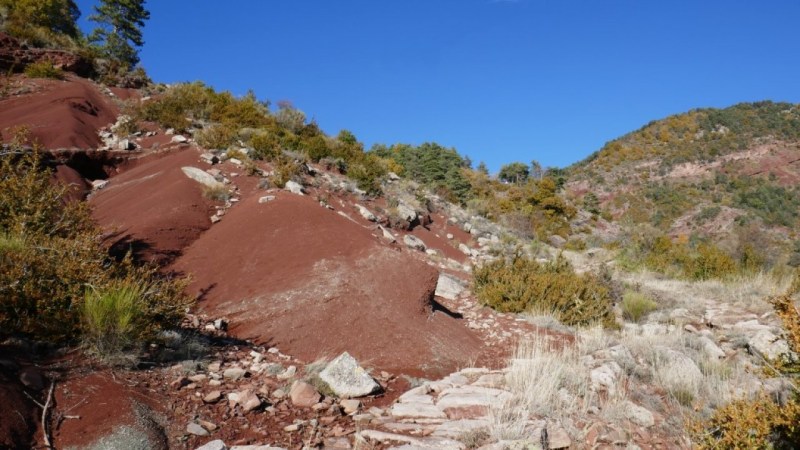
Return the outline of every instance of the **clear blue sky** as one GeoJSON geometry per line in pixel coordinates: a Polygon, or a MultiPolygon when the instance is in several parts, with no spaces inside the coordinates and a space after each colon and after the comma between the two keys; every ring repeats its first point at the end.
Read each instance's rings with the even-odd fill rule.
{"type": "MultiPolygon", "coordinates": [[[[366,144],[433,141],[456,148],[475,162],[485,161],[494,172],[504,162],[537,160],[546,166],[565,166],[587,156],[612,139],[659,118],[698,107],[722,107],[743,101],[769,100],[800,102],[800,39],[796,31],[800,20],[800,1],[700,0],[685,1],[609,0],[231,0],[227,1],[149,0],[151,18],[146,27],[142,63],[155,81],[168,82],[201,80],[217,88],[243,95],[251,87],[261,99],[289,100],[331,134],[346,127],[366,144]]],[[[89,15],[94,0],[77,0],[85,17],[89,15]]]]}

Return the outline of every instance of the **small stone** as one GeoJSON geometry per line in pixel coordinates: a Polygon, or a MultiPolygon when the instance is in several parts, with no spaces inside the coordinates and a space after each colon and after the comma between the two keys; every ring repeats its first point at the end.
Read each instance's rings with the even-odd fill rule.
{"type": "Polygon", "coordinates": [[[223,373],[223,378],[230,379],[235,381],[242,378],[246,375],[246,371],[241,368],[228,368],[223,373]]]}
{"type": "Polygon", "coordinates": [[[369,221],[373,222],[377,221],[377,217],[370,211],[365,207],[361,205],[357,204],[355,204],[355,206],[361,216],[365,219],[369,221]]]}
{"type": "Polygon", "coordinates": [[[274,399],[279,400],[285,398],[287,395],[286,391],[282,389],[276,389],[278,390],[273,391],[270,396],[274,399]]]}
{"type": "Polygon", "coordinates": [[[221,392],[222,391],[216,390],[207,394],[202,400],[206,403],[214,403],[218,402],[221,398],[222,397],[221,392]]]}
{"type": "Polygon", "coordinates": [[[171,387],[178,390],[186,386],[190,383],[189,379],[186,377],[180,377],[177,379],[172,381],[170,384],[171,387]]]}
{"type": "Polygon", "coordinates": [[[293,365],[288,367],[285,371],[277,376],[278,379],[282,380],[286,380],[290,379],[295,376],[297,370],[296,366],[293,365]]]}
{"type": "Polygon", "coordinates": [[[99,190],[104,188],[109,182],[109,180],[105,180],[99,179],[101,180],[95,180],[91,181],[92,189],[95,190],[99,190]]]}
{"type": "Polygon", "coordinates": [[[193,382],[198,383],[206,380],[207,379],[207,375],[203,374],[194,374],[196,375],[189,376],[188,379],[193,382]]]}
{"type": "Polygon", "coordinates": [[[297,424],[292,424],[285,427],[284,426],[284,431],[287,432],[295,432],[299,430],[300,428],[301,427],[297,424]]]}
{"type": "Polygon", "coordinates": [[[361,406],[361,402],[359,400],[351,399],[345,399],[340,401],[340,405],[342,408],[345,414],[350,415],[354,414],[354,413],[358,412],[361,406]]]}
{"type": "Polygon", "coordinates": [[[202,446],[197,448],[196,450],[227,450],[227,446],[225,445],[224,441],[220,440],[215,440],[209,442],[202,446]]]}
{"type": "Polygon", "coordinates": [[[191,422],[187,425],[186,430],[187,432],[193,435],[202,436],[208,436],[209,432],[199,424],[194,422],[191,422]]]}
{"type": "Polygon", "coordinates": [[[270,202],[274,200],[275,200],[276,197],[273,195],[267,195],[259,198],[258,203],[261,204],[270,202]]]}
{"type": "Polygon", "coordinates": [[[291,181],[287,181],[284,188],[292,193],[299,195],[304,195],[304,190],[303,186],[296,182],[289,180],[291,181]]]}
{"type": "Polygon", "coordinates": [[[321,398],[321,396],[313,386],[301,380],[298,380],[293,383],[289,394],[293,405],[300,407],[310,407],[319,402],[321,398]]]}
{"type": "Polygon", "coordinates": [[[174,143],[180,143],[178,144],[187,143],[188,141],[188,139],[184,136],[180,135],[176,135],[171,138],[171,142],[174,143]]]}
{"type": "Polygon", "coordinates": [[[203,428],[207,430],[212,432],[216,430],[218,427],[217,425],[211,422],[200,419],[198,422],[203,428]]]}
{"type": "Polygon", "coordinates": [[[238,392],[238,397],[236,402],[241,406],[242,410],[246,413],[254,410],[258,408],[263,404],[261,400],[252,389],[248,389],[243,391],[238,392]]]}
{"type": "Polygon", "coordinates": [[[338,397],[345,398],[355,398],[369,395],[380,390],[380,386],[358,363],[349,353],[345,352],[328,364],[324,370],[320,373],[320,377],[333,391],[338,397]]]}
{"type": "Polygon", "coordinates": [[[406,235],[403,237],[403,241],[407,247],[421,251],[425,251],[426,247],[425,243],[420,239],[415,236],[411,235],[406,235]]]}
{"type": "Polygon", "coordinates": [[[651,427],[656,423],[652,412],[627,400],[623,405],[625,409],[624,411],[626,418],[627,418],[636,424],[645,427],[651,427]]]}

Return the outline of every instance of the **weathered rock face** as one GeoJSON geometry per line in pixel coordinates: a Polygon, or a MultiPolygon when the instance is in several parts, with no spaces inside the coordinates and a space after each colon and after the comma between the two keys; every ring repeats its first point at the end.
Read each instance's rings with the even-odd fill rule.
{"type": "Polygon", "coordinates": [[[449,300],[455,300],[464,291],[465,287],[463,282],[457,278],[451,275],[445,273],[441,273],[438,279],[435,294],[436,295],[449,300]]]}
{"type": "Polygon", "coordinates": [[[30,48],[12,36],[0,32],[0,71],[6,72],[10,70],[21,72],[27,66],[34,63],[46,61],[51,63],[56,67],[68,72],[72,72],[80,76],[87,77],[93,72],[93,67],[90,61],[77,54],[62,50],[30,48]]]}

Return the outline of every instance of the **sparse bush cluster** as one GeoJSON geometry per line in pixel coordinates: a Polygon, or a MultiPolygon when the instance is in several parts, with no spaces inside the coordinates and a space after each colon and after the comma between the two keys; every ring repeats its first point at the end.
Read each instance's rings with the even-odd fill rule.
{"type": "Polygon", "coordinates": [[[554,262],[540,263],[518,255],[510,260],[499,260],[487,263],[475,269],[474,274],[475,293],[482,303],[502,312],[515,312],[545,311],[551,312],[563,323],[569,325],[584,325],[599,323],[611,327],[615,326],[613,310],[614,303],[609,287],[593,274],[576,274],[569,262],[561,257],[554,262]]]}
{"type": "Polygon", "coordinates": [[[764,258],[751,244],[745,243],[740,246],[737,258],[710,242],[701,242],[694,245],[686,240],[674,240],[653,230],[644,232],[640,231],[629,238],[627,247],[623,249],[620,259],[623,267],[632,270],[644,268],[668,275],[693,280],[726,279],[736,275],[752,273],[763,268],[764,258]]]}
{"type": "Polygon", "coordinates": [[[68,203],[65,199],[66,188],[52,184],[41,156],[35,151],[19,155],[20,149],[0,155],[0,246],[0,332],[4,334],[27,334],[46,341],[60,342],[82,340],[95,350],[103,352],[121,350],[134,347],[162,327],[176,324],[189,302],[183,293],[184,283],[159,275],[156,267],[135,265],[128,259],[118,262],[108,257],[84,203],[68,203]]]}
{"type": "Polygon", "coordinates": [[[275,184],[280,186],[299,173],[299,167],[286,154],[303,155],[300,159],[314,162],[325,161],[335,161],[336,169],[346,174],[356,182],[359,188],[372,195],[381,193],[381,182],[392,162],[373,153],[366,153],[354,135],[345,129],[334,138],[325,135],[314,122],[307,123],[304,114],[286,102],[282,101],[276,114],[270,111],[268,102],[257,100],[253,92],[239,99],[228,92],[217,92],[201,83],[177,84],[168,88],[153,100],[144,104],[136,114],[139,120],[154,121],[165,127],[181,132],[196,128],[195,136],[199,144],[210,149],[227,149],[236,144],[243,145],[251,149],[250,155],[253,159],[269,161],[275,165],[275,184]]]}

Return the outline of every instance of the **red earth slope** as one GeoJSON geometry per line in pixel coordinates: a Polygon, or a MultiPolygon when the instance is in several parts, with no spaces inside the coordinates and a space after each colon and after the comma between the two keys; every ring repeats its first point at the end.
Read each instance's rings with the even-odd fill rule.
{"type": "Polygon", "coordinates": [[[119,111],[111,99],[100,92],[95,84],[86,79],[70,76],[65,80],[27,80],[34,92],[29,94],[14,96],[0,101],[0,130],[4,142],[12,138],[11,127],[26,126],[35,140],[46,149],[71,148],[98,148],[101,142],[97,132],[101,128],[115,122],[119,111]]]}
{"type": "Polygon", "coordinates": [[[434,312],[432,300],[438,273],[403,251],[380,243],[367,229],[323,207],[310,198],[280,192],[274,201],[260,204],[256,195],[245,199],[187,249],[174,268],[193,277],[192,290],[201,295],[200,308],[211,315],[229,317],[235,336],[277,346],[283,351],[308,361],[321,357],[334,357],[342,351],[348,351],[368,366],[390,371],[429,376],[448,373],[477,355],[480,345],[478,339],[456,319],[440,311],[434,312]]]}

